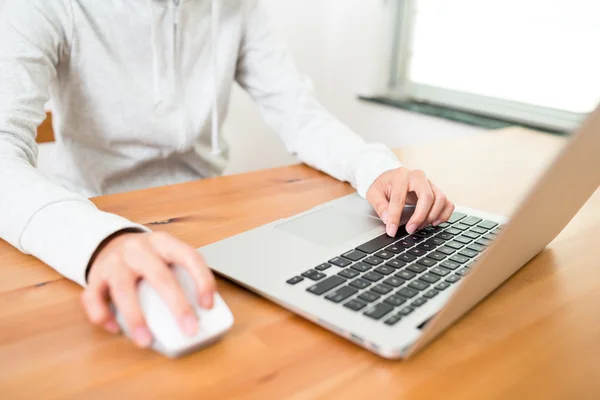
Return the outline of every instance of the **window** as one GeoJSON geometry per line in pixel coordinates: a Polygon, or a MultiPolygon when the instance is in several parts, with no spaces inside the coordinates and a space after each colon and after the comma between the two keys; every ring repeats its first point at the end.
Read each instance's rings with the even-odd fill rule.
{"type": "Polygon", "coordinates": [[[600,4],[597,0],[507,0],[502,1],[462,0],[397,0],[397,26],[395,30],[394,62],[390,87],[392,96],[437,104],[553,129],[572,130],[600,101],[600,4]]]}

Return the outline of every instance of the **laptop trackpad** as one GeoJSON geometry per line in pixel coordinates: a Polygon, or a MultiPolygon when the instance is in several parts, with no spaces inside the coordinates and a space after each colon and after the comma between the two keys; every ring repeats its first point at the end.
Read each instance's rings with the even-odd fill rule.
{"type": "Polygon", "coordinates": [[[337,246],[384,224],[379,220],[365,215],[357,214],[335,207],[327,207],[322,209],[276,226],[276,229],[286,232],[320,245],[329,246],[337,246]]]}

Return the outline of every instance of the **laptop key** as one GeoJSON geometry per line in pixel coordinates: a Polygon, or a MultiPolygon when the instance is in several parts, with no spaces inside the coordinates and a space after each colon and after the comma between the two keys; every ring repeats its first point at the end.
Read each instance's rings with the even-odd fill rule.
{"type": "Polygon", "coordinates": [[[415,277],[416,275],[416,274],[410,271],[404,270],[402,270],[397,273],[394,276],[401,278],[405,280],[409,280],[415,277]]]}
{"type": "Polygon", "coordinates": [[[411,298],[415,296],[419,293],[417,290],[408,287],[404,287],[396,292],[397,295],[400,295],[407,298],[411,298]]]}
{"type": "Polygon", "coordinates": [[[466,217],[466,215],[462,213],[456,212],[452,214],[448,221],[448,222],[452,224],[466,217]]]}
{"type": "Polygon", "coordinates": [[[332,259],[328,262],[342,268],[347,266],[351,264],[351,261],[348,260],[341,257],[337,257],[332,259]]]}
{"type": "Polygon", "coordinates": [[[383,260],[377,257],[371,256],[366,258],[362,261],[373,266],[381,264],[383,261],[383,260]]]}
{"type": "Polygon", "coordinates": [[[353,269],[360,272],[365,272],[371,269],[372,267],[373,266],[360,262],[354,264],[350,267],[353,269]]]}
{"type": "Polygon", "coordinates": [[[338,275],[348,279],[351,279],[359,275],[359,272],[351,268],[348,268],[338,273],[338,275]]]}
{"type": "Polygon", "coordinates": [[[404,249],[404,248],[394,245],[388,247],[387,248],[386,246],[385,251],[390,252],[396,254],[398,254],[405,250],[404,249]]]}
{"type": "Polygon", "coordinates": [[[420,280],[416,280],[409,283],[408,287],[421,291],[427,289],[429,286],[429,284],[420,280]]]}
{"type": "Polygon", "coordinates": [[[401,317],[397,316],[392,316],[388,318],[383,322],[387,325],[390,326],[396,325],[394,324],[398,323],[401,319],[401,317]]]}
{"type": "Polygon", "coordinates": [[[396,246],[404,248],[409,248],[415,245],[416,243],[412,241],[405,239],[404,239],[395,243],[396,246]]]}
{"type": "Polygon", "coordinates": [[[424,272],[427,268],[425,266],[418,264],[412,264],[405,268],[405,269],[413,272],[418,273],[424,272]]]}
{"type": "Polygon", "coordinates": [[[441,228],[445,228],[451,225],[449,224],[451,223],[445,222],[440,224],[436,227],[441,228]]]}
{"type": "Polygon", "coordinates": [[[416,260],[417,257],[413,255],[406,253],[404,253],[396,257],[396,259],[407,263],[416,260]]]}
{"type": "Polygon", "coordinates": [[[487,232],[487,230],[479,227],[474,227],[470,230],[473,232],[480,234],[486,234],[487,232]]]}
{"type": "Polygon", "coordinates": [[[460,249],[464,247],[464,244],[454,241],[448,241],[445,246],[448,247],[452,248],[456,250],[460,249]]]}
{"type": "Polygon", "coordinates": [[[417,299],[411,303],[411,306],[417,308],[415,307],[419,307],[425,304],[428,301],[424,298],[419,298],[417,299]]]}
{"type": "Polygon", "coordinates": [[[462,264],[470,260],[468,259],[470,258],[457,254],[449,258],[450,261],[453,261],[462,264]]]}
{"type": "Polygon", "coordinates": [[[364,289],[371,285],[371,282],[365,280],[360,278],[358,278],[353,281],[349,283],[349,285],[359,290],[364,289]]]}
{"type": "Polygon", "coordinates": [[[468,246],[467,249],[478,252],[481,252],[485,250],[486,248],[487,247],[476,244],[472,244],[468,246]]]}
{"type": "Polygon", "coordinates": [[[380,258],[384,260],[387,260],[393,257],[394,255],[394,253],[388,252],[384,250],[383,250],[376,253],[375,252],[375,256],[380,258]]]}
{"type": "Polygon", "coordinates": [[[437,261],[441,261],[446,258],[446,255],[443,254],[439,252],[433,252],[428,254],[427,253],[427,257],[437,261]]]}
{"type": "Polygon", "coordinates": [[[463,232],[462,231],[453,227],[445,229],[443,233],[439,235],[443,235],[444,233],[455,236],[459,235],[463,232]]]}
{"type": "Polygon", "coordinates": [[[407,253],[408,253],[415,256],[421,256],[427,253],[427,251],[425,250],[420,249],[416,247],[407,251],[407,253]]]}
{"type": "Polygon", "coordinates": [[[446,246],[443,246],[438,248],[437,247],[436,251],[446,255],[452,255],[456,250],[446,246]]]}
{"type": "Polygon", "coordinates": [[[322,271],[326,270],[331,267],[331,264],[325,263],[323,263],[315,267],[316,270],[322,271]]]}
{"type": "Polygon", "coordinates": [[[431,299],[438,295],[440,293],[436,290],[432,289],[423,294],[423,296],[424,296],[431,299]]]}
{"type": "Polygon", "coordinates": [[[422,265],[427,267],[431,267],[435,265],[438,262],[434,260],[429,258],[421,258],[416,262],[422,265]]]}
{"type": "Polygon", "coordinates": [[[495,229],[490,232],[497,235],[501,232],[502,227],[499,227],[495,229]]]}
{"type": "Polygon", "coordinates": [[[422,236],[415,234],[408,237],[412,242],[418,243],[426,239],[422,236]]]}
{"type": "Polygon", "coordinates": [[[354,299],[344,304],[344,307],[348,308],[354,311],[358,311],[364,308],[364,307],[368,304],[355,299],[354,299]]]}
{"type": "Polygon", "coordinates": [[[458,282],[461,278],[461,276],[459,275],[452,275],[447,278],[446,277],[446,282],[453,283],[454,283],[458,282]]]}
{"type": "Polygon", "coordinates": [[[363,277],[361,278],[368,280],[372,282],[376,282],[380,280],[385,276],[383,275],[373,271],[370,271],[361,276],[363,277]]]}
{"type": "Polygon", "coordinates": [[[498,224],[494,222],[486,220],[476,225],[479,227],[488,230],[495,228],[498,224]]]}
{"type": "Polygon", "coordinates": [[[460,275],[463,276],[467,275],[467,274],[471,271],[467,268],[463,268],[459,270],[455,273],[460,275]]]}
{"type": "Polygon", "coordinates": [[[391,274],[396,271],[394,268],[384,265],[379,267],[378,267],[373,271],[375,271],[382,274],[387,275],[391,274]]]}
{"type": "Polygon", "coordinates": [[[393,307],[385,303],[379,303],[375,305],[368,308],[366,312],[363,314],[373,319],[378,320],[389,313],[393,310],[393,307]]]}
{"type": "Polygon", "coordinates": [[[379,294],[387,294],[393,290],[393,288],[387,285],[382,284],[378,284],[370,289],[370,290],[379,294]]]}
{"type": "Polygon", "coordinates": [[[478,252],[471,250],[467,249],[463,249],[457,254],[471,258],[476,257],[478,254],[478,252]]]}
{"type": "Polygon", "coordinates": [[[302,276],[310,279],[314,281],[317,281],[325,277],[326,275],[322,273],[315,270],[309,270],[303,273],[302,272],[302,276]]]}
{"type": "Polygon", "coordinates": [[[380,297],[380,295],[367,291],[368,292],[364,292],[358,296],[358,298],[367,302],[372,302],[378,300],[380,297]]]}
{"type": "Polygon", "coordinates": [[[467,225],[471,226],[475,225],[481,221],[482,221],[482,219],[477,217],[471,216],[469,216],[461,221],[461,223],[467,225]]]}
{"type": "Polygon", "coordinates": [[[460,264],[449,260],[447,260],[439,264],[442,267],[447,268],[453,270],[458,269],[456,268],[460,267],[460,264]]]}
{"type": "Polygon", "coordinates": [[[457,229],[463,231],[467,230],[471,227],[470,226],[462,224],[463,223],[457,223],[452,226],[453,229],[457,229]]]}
{"type": "Polygon", "coordinates": [[[310,287],[306,290],[309,292],[317,295],[321,295],[338,286],[347,281],[343,278],[336,275],[329,277],[310,287]]]}
{"type": "Polygon", "coordinates": [[[491,241],[486,239],[480,239],[476,241],[475,240],[475,244],[478,244],[484,246],[489,246],[491,243],[491,241]]]}
{"type": "Polygon", "coordinates": [[[429,244],[434,246],[438,246],[444,244],[445,242],[445,240],[435,237],[433,237],[424,242],[424,243],[429,244]]]}
{"type": "Polygon", "coordinates": [[[393,268],[398,269],[406,265],[406,262],[398,260],[399,259],[392,259],[394,260],[390,260],[384,264],[393,268]]]}
{"type": "Polygon", "coordinates": [[[348,252],[343,254],[342,253],[342,257],[346,258],[352,261],[357,261],[367,256],[368,254],[358,250],[352,250],[348,252]]]}
{"type": "Polygon", "coordinates": [[[426,251],[430,251],[434,249],[438,246],[436,246],[432,244],[426,243],[428,242],[424,242],[416,246],[416,248],[421,249],[426,251]]]}
{"type": "Polygon", "coordinates": [[[326,296],[325,297],[326,299],[331,301],[335,303],[338,303],[344,300],[358,292],[357,290],[348,286],[344,286],[335,290],[326,296]]]}
{"type": "MultiPolygon", "coordinates": [[[[384,234],[380,236],[357,247],[357,250],[370,254],[375,252],[395,242],[397,238],[393,238],[387,235],[388,234],[384,234]]],[[[402,234],[402,231],[406,231],[401,227],[398,231],[397,236],[402,234]]]]}
{"type": "Polygon", "coordinates": [[[393,287],[400,287],[405,281],[406,280],[396,277],[390,277],[383,281],[383,282],[393,287]]]}
{"type": "Polygon", "coordinates": [[[398,311],[397,315],[402,316],[406,316],[410,314],[414,311],[414,308],[407,306],[398,311]]]}
{"type": "Polygon", "coordinates": [[[419,277],[419,279],[428,283],[435,283],[441,279],[438,275],[433,274],[429,273],[426,273],[419,277]]]}
{"type": "Polygon", "coordinates": [[[439,234],[434,238],[437,238],[445,241],[453,239],[454,235],[444,232],[443,232],[439,234]]]}
{"type": "Polygon", "coordinates": [[[450,274],[451,270],[444,268],[440,266],[437,266],[433,268],[429,271],[435,274],[443,277],[449,274],[450,274]]]}
{"type": "Polygon", "coordinates": [[[406,299],[399,296],[393,295],[391,295],[384,300],[384,302],[394,307],[399,306],[406,302],[406,299]]]}
{"type": "Polygon", "coordinates": [[[494,234],[488,233],[488,234],[483,236],[483,240],[484,239],[492,241],[496,239],[496,235],[494,234]]]}
{"type": "Polygon", "coordinates": [[[286,281],[286,283],[293,285],[294,285],[304,280],[305,279],[299,276],[296,276],[286,281]]]}
{"type": "Polygon", "coordinates": [[[481,234],[475,232],[471,230],[470,231],[464,232],[463,231],[463,236],[465,236],[471,239],[475,239],[479,238],[481,234]]]}
{"type": "Polygon", "coordinates": [[[442,291],[450,287],[450,284],[447,282],[442,282],[435,286],[435,287],[438,291],[442,291]]]}
{"type": "Polygon", "coordinates": [[[458,242],[462,244],[469,244],[472,240],[472,239],[466,236],[462,235],[457,237],[456,238],[455,236],[454,241],[458,242]]]}
{"type": "Polygon", "coordinates": [[[430,229],[427,229],[431,227],[427,227],[422,230],[415,232],[414,236],[415,235],[425,238],[429,237],[430,236],[434,233],[434,230],[430,229]]]}

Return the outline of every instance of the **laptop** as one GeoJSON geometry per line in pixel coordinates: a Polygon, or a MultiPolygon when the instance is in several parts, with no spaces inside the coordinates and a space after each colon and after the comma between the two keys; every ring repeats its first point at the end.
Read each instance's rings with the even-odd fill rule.
{"type": "MultiPolygon", "coordinates": [[[[401,228],[395,237],[386,236],[384,226],[367,202],[355,194],[326,203],[287,219],[279,220],[198,249],[216,272],[345,338],[385,358],[404,359],[416,353],[521,268],[557,236],[600,185],[600,107],[585,122],[530,191],[510,219],[483,211],[458,206],[449,221],[436,227],[429,226],[411,235],[401,228]]],[[[407,208],[403,220],[407,218],[411,210],[407,208]]]]}

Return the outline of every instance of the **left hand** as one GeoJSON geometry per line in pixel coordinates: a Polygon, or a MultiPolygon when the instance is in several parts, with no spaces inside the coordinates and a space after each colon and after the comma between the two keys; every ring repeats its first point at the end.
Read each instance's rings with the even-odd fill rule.
{"type": "Polygon", "coordinates": [[[448,220],[452,214],[455,208],[454,204],[448,200],[443,192],[428,180],[424,172],[419,170],[412,170],[402,167],[384,173],[378,177],[370,187],[367,193],[366,198],[386,225],[387,234],[392,237],[396,235],[405,204],[416,204],[415,211],[406,225],[406,230],[410,234],[430,224],[436,226],[448,220]]]}

